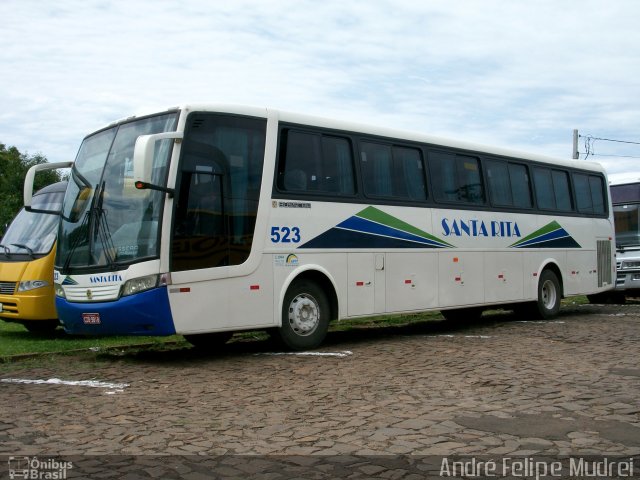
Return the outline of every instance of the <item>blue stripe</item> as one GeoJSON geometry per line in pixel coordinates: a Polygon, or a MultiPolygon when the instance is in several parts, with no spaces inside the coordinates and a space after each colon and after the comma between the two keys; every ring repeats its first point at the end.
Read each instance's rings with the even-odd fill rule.
{"type": "Polygon", "coordinates": [[[348,230],[368,234],[376,235],[420,243],[421,244],[442,247],[443,244],[417,235],[411,234],[407,232],[359,217],[354,216],[337,225],[336,228],[348,230]]]}
{"type": "Polygon", "coordinates": [[[559,239],[561,238],[570,237],[567,231],[561,228],[561,229],[556,230],[535,238],[534,238],[515,246],[521,247],[545,242],[551,240],[559,239]]]}

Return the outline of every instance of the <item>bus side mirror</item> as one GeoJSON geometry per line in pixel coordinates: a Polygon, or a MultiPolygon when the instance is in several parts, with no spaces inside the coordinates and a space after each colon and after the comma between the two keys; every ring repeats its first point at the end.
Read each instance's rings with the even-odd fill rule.
{"type": "MultiPolygon", "coordinates": [[[[65,168],[70,168],[73,164],[72,160],[67,162],[47,163],[37,164],[31,167],[28,171],[25,177],[23,193],[24,206],[27,211],[32,211],[31,204],[32,206],[33,191],[35,176],[38,171],[44,171],[65,168]]],[[[52,213],[59,214],[59,211],[53,211],[49,212],[41,212],[44,213],[52,213]]]]}
{"type": "Polygon", "coordinates": [[[173,139],[179,142],[183,137],[183,133],[179,132],[166,132],[157,134],[139,136],[136,140],[133,157],[133,180],[136,187],[140,189],[151,188],[153,165],[154,156],[157,142],[167,139],[173,139]]]}

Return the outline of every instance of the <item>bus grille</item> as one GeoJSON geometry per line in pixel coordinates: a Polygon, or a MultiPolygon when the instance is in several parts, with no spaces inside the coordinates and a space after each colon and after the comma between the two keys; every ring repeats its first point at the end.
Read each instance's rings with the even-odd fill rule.
{"type": "Polygon", "coordinates": [[[612,267],[611,244],[611,240],[597,240],[597,263],[598,283],[598,287],[602,287],[608,285],[612,285],[612,267]]]}
{"type": "Polygon", "coordinates": [[[92,286],[88,288],[87,287],[71,286],[65,286],[64,288],[66,299],[72,302],[95,302],[112,301],[118,299],[120,291],[120,285],[113,285],[109,286],[92,286]]]}
{"type": "Polygon", "coordinates": [[[15,291],[16,287],[16,283],[14,282],[0,282],[0,294],[7,295],[13,295],[15,291]]]}

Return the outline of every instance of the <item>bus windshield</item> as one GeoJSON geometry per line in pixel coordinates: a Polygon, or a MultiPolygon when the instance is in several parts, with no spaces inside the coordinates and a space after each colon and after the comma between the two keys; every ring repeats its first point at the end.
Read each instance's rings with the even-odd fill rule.
{"type": "MultiPolygon", "coordinates": [[[[135,189],[133,179],[133,153],[136,139],[142,135],[161,133],[175,130],[177,122],[177,111],[165,114],[128,121],[98,132],[85,138],[81,145],[72,170],[63,204],[56,261],[56,267],[64,273],[69,273],[73,270],[101,267],[114,268],[158,255],[159,243],[159,225],[164,193],[157,191],[135,189]]],[[[158,143],[155,150],[152,181],[156,184],[165,184],[167,174],[167,165],[173,141],[165,140],[158,143]]]]}
{"type": "Polygon", "coordinates": [[[628,205],[617,205],[613,207],[616,236],[616,246],[619,248],[640,247],[640,224],[639,220],[640,204],[630,204],[628,205]]]}
{"type": "MultiPolygon", "coordinates": [[[[45,255],[51,250],[55,241],[59,217],[53,214],[32,212],[22,209],[10,225],[1,242],[4,254],[25,254],[30,256],[45,255]]],[[[60,209],[63,191],[35,195],[33,199],[32,208],[55,211],[60,209]]]]}

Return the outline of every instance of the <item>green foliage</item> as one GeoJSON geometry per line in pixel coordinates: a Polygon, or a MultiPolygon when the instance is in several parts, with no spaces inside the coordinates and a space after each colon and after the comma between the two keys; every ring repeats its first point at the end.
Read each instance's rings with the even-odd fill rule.
{"type": "MultiPolygon", "coordinates": [[[[31,166],[47,162],[46,157],[41,154],[30,155],[22,153],[14,146],[8,148],[0,142],[0,238],[4,233],[7,226],[23,206],[23,187],[25,175],[31,166]]],[[[34,186],[34,191],[61,180],[60,174],[56,170],[37,173],[34,186]]]]}

